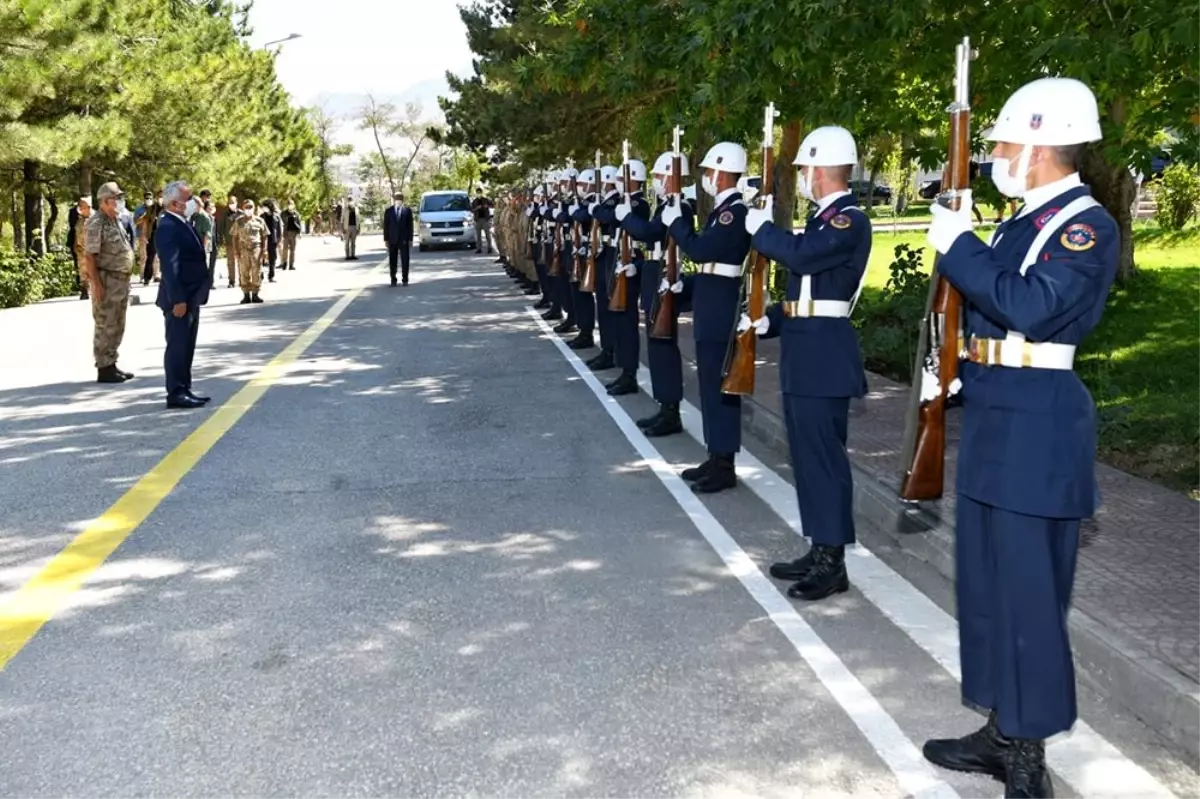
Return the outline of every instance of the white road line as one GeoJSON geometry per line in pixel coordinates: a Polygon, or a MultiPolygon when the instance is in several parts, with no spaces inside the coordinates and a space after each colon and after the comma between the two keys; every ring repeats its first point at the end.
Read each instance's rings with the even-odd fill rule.
{"type": "Polygon", "coordinates": [[[817,635],[786,598],[779,593],[701,501],[676,473],[615,400],[607,396],[596,377],[538,314],[530,307],[530,315],[601,402],[602,406],[733,574],[790,642],[893,773],[908,795],[921,799],[958,797],[957,792],[941,778],[891,717],[830,648],[817,635]]]}
{"type": "MultiPolygon", "coordinates": [[[[956,620],[862,545],[847,548],[847,566],[853,585],[890,620],[957,680],[961,682],[956,620]]],[[[1174,794],[1080,719],[1070,734],[1057,737],[1047,744],[1048,765],[1082,796],[1104,799],[1128,799],[1134,797],[1173,799],[1174,794]]],[[[737,471],[740,480],[798,535],[804,536],[793,486],[743,447],[737,471]]],[[[685,400],[681,405],[685,430],[696,440],[703,444],[702,422],[699,410],[685,400]]],[[[646,369],[639,369],[639,385],[648,395],[652,392],[646,369]]],[[[957,731],[947,730],[946,735],[954,735],[957,731]]]]}

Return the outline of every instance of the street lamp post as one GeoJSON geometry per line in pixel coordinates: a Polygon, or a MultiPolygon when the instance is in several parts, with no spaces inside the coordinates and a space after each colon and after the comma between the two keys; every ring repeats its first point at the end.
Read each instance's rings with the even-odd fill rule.
{"type": "Polygon", "coordinates": [[[303,35],[296,33],[291,33],[285,38],[265,43],[261,47],[268,47],[275,44],[279,44],[300,38],[303,35]]]}

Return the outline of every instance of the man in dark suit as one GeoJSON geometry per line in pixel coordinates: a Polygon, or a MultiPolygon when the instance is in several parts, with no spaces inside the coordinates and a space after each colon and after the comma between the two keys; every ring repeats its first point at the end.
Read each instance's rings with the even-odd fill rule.
{"type": "Polygon", "coordinates": [[[155,249],[161,264],[161,280],[156,303],[164,312],[166,328],[166,346],[164,362],[168,408],[199,408],[210,399],[196,394],[191,391],[191,369],[197,337],[200,306],[207,302],[209,291],[207,260],[200,240],[186,218],[195,207],[187,182],[178,181],[170,184],[164,189],[165,213],[155,233],[155,249]]]}
{"type": "Polygon", "coordinates": [[[397,285],[397,264],[398,256],[401,263],[403,284],[408,285],[409,279],[410,249],[414,231],[412,210],[404,203],[403,193],[397,192],[394,196],[393,206],[386,209],[384,217],[384,234],[389,256],[389,266],[392,286],[397,285]]]}

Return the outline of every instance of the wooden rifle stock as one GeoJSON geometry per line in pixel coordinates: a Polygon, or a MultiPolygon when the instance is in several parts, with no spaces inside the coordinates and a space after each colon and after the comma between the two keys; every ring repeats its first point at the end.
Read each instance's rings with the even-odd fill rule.
{"type": "MultiPolygon", "coordinates": [[[[723,393],[734,395],[752,395],[755,387],[756,348],[758,336],[757,329],[752,326],[745,331],[735,334],[727,360],[725,376],[721,388],[723,393]]],[[[750,256],[751,268],[747,307],[747,313],[753,321],[765,316],[765,276],[771,260],[752,249],[750,256]]],[[[764,129],[763,148],[763,184],[762,201],[773,194],[774,151],[773,136],[775,110],[773,102],[767,106],[764,129]]]]}
{"type": "MultiPolygon", "coordinates": [[[[613,312],[624,312],[627,306],[628,298],[628,278],[623,267],[632,261],[630,235],[622,229],[619,220],[617,224],[619,239],[619,255],[611,285],[608,309],[613,312]]],[[[630,185],[629,142],[625,141],[623,145],[623,153],[622,176],[624,192],[624,200],[626,204],[630,204],[630,185]]]]}
{"type": "MultiPolygon", "coordinates": [[[[668,290],[657,292],[653,309],[650,337],[656,339],[674,339],[677,334],[677,315],[675,307],[676,295],[670,288],[679,280],[678,250],[672,237],[667,235],[664,246],[664,276],[668,284],[668,290]]],[[[665,189],[670,203],[682,203],[682,155],[680,151],[682,130],[678,125],[673,132],[673,145],[671,169],[665,189]]]]}
{"type": "MultiPolygon", "coordinates": [[[[583,277],[580,283],[580,291],[587,293],[595,293],[597,259],[601,244],[601,235],[599,223],[593,219],[591,222],[589,251],[585,263],[583,277]]],[[[601,185],[600,173],[601,169],[601,153],[596,151],[596,163],[593,184],[596,188],[596,199],[599,200],[601,185]]]]}
{"type": "MultiPolygon", "coordinates": [[[[938,271],[940,256],[935,258],[926,313],[923,319],[913,377],[902,457],[903,473],[899,496],[908,501],[932,500],[942,497],[945,479],[946,405],[951,385],[956,381],[961,350],[961,295],[938,271]],[[930,399],[922,399],[922,384],[936,378],[938,393],[930,399]]],[[[969,186],[970,147],[969,62],[973,56],[968,37],[956,47],[955,101],[949,108],[951,126],[948,159],[942,187],[949,187],[937,201],[955,210],[961,206],[961,192],[969,186]]]]}

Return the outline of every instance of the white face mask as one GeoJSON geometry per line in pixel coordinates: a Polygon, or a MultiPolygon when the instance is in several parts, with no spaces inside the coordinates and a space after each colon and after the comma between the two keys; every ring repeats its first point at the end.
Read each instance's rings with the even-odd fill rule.
{"type": "Polygon", "coordinates": [[[1032,147],[1027,144],[1023,149],[1018,161],[1016,177],[1010,174],[1011,163],[1010,159],[998,157],[994,159],[992,169],[992,180],[997,189],[1004,195],[1011,198],[1022,198],[1028,189],[1027,181],[1032,147]]]}
{"type": "Polygon", "coordinates": [[[116,206],[117,212],[120,216],[126,213],[127,209],[126,203],[124,199],[122,199],[117,201],[116,206]]]}
{"type": "Polygon", "coordinates": [[[702,178],[701,185],[706,194],[715,198],[718,194],[717,187],[714,177],[707,173],[702,178]]]}
{"type": "Polygon", "coordinates": [[[815,201],[812,187],[810,183],[808,168],[802,168],[798,173],[797,178],[796,191],[802,197],[811,201],[815,201]]]}
{"type": "Polygon", "coordinates": [[[197,202],[193,199],[189,199],[185,205],[184,217],[189,219],[197,212],[197,202]]]}
{"type": "Polygon", "coordinates": [[[653,178],[653,186],[656,196],[661,198],[666,196],[666,188],[664,179],[657,176],[653,178]]]}

